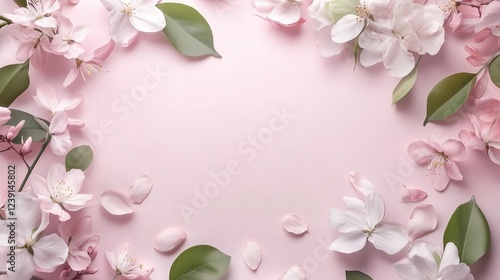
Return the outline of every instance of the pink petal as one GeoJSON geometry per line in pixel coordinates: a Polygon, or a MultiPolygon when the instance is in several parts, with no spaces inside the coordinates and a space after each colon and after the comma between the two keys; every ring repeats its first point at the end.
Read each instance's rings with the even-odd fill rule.
{"type": "Polygon", "coordinates": [[[408,146],[407,150],[409,155],[416,163],[420,165],[424,165],[428,164],[429,157],[430,158],[435,152],[434,148],[432,148],[428,143],[419,140],[412,143],[408,146]]]}
{"type": "Polygon", "coordinates": [[[34,99],[36,103],[39,107],[44,108],[48,110],[53,113],[55,112],[56,108],[58,101],[57,103],[56,93],[51,85],[45,83],[40,85],[36,88],[36,94],[34,97],[34,99]]]}
{"type": "Polygon", "coordinates": [[[63,133],[66,129],[67,128],[68,116],[65,112],[58,112],[54,114],[54,115],[49,126],[49,132],[52,134],[59,134],[63,133]]]}
{"type": "Polygon", "coordinates": [[[460,161],[464,159],[466,154],[466,152],[464,144],[458,140],[450,139],[445,142],[442,147],[445,154],[448,157],[454,161],[460,161]]]}
{"type": "Polygon", "coordinates": [[[53,135],[50,142],[50,146],[54,154],[61,156],[64,156],[70,149],[72,145],[72,143],[70,139],[70,135],[68,130],[66,130],[62,133],[57,135],[53,135]]]}
{"type": "Polygon", "coordinates": [[[435,230],[437,226],[437,216],[435,211],[432,205],[426,204],[422,204],[415,207],[410,216],[407,222],[406,230],[410,240],[415,240],[435,230]]]}
{"type": "Polygon", "coordinates": [[[394,223],[384,223],[379,226],[371,235],[368,239],[374,246],[376,248],[383,251],[388,254],[394,254],[402,250],[408,243],[408,239],[405,228],[401,225],[394,223]]]}
{"type": "Polygon", "coordinates": [[[51,271],[55,270],[55,268],[65,262],[68,254],[68,248],[64,240],[55,234],[51,234],[43,237],[39,240],[33,245],[33,253],[35,264],[40,267],[46,270],[51,271]]]}
{"type": "Polygon", "coordinates": [[[305,280],[306,278],[304,269],[301,266],[295,265],[286,272],[280,279],[281,280],[305,280]]]}
{"type": "Polygon", "coordinates": [[[428,195],[427,193],[419,189],[407,188],[409,187],[403,186],[408,192],[408,194],[402,198],[403,202],[418,202],[424,200],[428,195]]]}
{"type": "MultiPolygon", "coordinates": [[[[431,173],[429,175],[431,182],[431,183],[435,189],[438,191],[442,191],[446,189],[449,183],[450,179],[450,178],[447,172],[442,172],[441,174],[437,174],[431,173]]],[[[450,165],[446,164],[445,167],[449,166],[450,165]]]]}
{"type": "Polygon", "coordinates": [[[463,176],[460,171],[458,166],[455,162],[451,161],[450,162],[445,164],[445,168],[446,172],[450,178],[450,179],[460,181],[463,179],[463,176]]]}
{"type": "Polygon", "coordinates": [[[498,145],[493,146],[491,142],[490,143],[488,151],[488,155],[491,161],[496,164],[500,165],[500,143],[496,144],[498,145]]]}
{"type": "Polygon", "coordinates": [[[255,5],[255,10],[254,14],[260,17],[265,19],[267,15],[271,13],[275,6],[280,3],[280,0],[252,0],[254,7],[255,5]]]}
{"type": "Polygon", "coordinates": [[[373,192],[373,184],[358,172],[352,171],[348,173],[348,178],[352,185],[358,193],[364,197],[373,192]]]}
{"type": "Polygon", "coordinates": [[[308,229],[308,227],[304,219],[301,217],[295,214],[287,214],[281,220],[283,228],[288,232],[293,234],[298,235],[305,233],[308,229]]]}
{"type": "Polygon", "coordinates": [[[115,42],[112,40],[111,39],[108,43],[95,50],[93,57],[96,60],[103,61],[111,54],[114,49],[115,45],[115,42]]]}
{"type": "Polygon", "coordinates": [[[133,212],[133,207],[132,203],[129,198],[122,193],[118,191],[112,190],[107,190],[102,193],[100,197],[101,204],[110,214],[115,215],[124,215],[129,214],[133,212]]]}
{"type": "Polygon", "coordinates": [[[185,241],[186,237],[185,230],[180,227],[172,227],[164,230],[155,237],[153,245],[154,249],[160,252],[170,252],[177,248],[185,241]]]}
{"type": "Polygon", "coordinates": [[[301,11],[299,6],[295,4],[287,2],[282,2],[275,6],[271,13],[268,15],[268,19],[281,25],[286,26],[291,26],[299,22],[301,18],[301,11]]]}
{"type": "Polygon", "coordinates": [[[483,140],[476,136],[476,134],[472,131],[465,130],[461,130],[459,133],[459,139],[466,145],[474,149],[479,150],[485,150],[486,146],[483,140]]]}
{"type": "Polygon", "coordinates": [[[62,204],[66,210],[71,211],[77,211],[85,207],[86,206],[85,204],[93,198],[93,194],[76,194],[71,197],[66,199],[62,202],[62,204]]]}
{"type": "Polygon", "coordinates": [[[256,270],[259,266],[261,261],[261,252],[259,247],[255,241],[253,240],[246,240],[243,246],[243,258],[248,267],[252,270],[256,270]]]}
{"type": "Polygon", "coordinates": [[[128,196],[133,203],[137,204],[142,203],[143,200],[147,197],[151,190],[153,186],[153,183],[150,177],[146,176],[140,176],[129,189],[128,194],[128,196]]]}
{"type": "Polygon", "coordinates": [[[69,266],[75,271],[80,271],[84,270],[89,266],[92,261],[92,260],[87,251],[88,250],[81,250],[79,251],[74,251],[68,256],[67,261],[69,266]]]}
{"type": "Polygon", "coordinates": [[[118,262],[117,255],[116,253],[106,248],[105,249],[105,254],[106,258],[110,264],[113,270],[116,270],[118,262]]]}
{"type": "Polygon", "coordinates": [[[59,111],[65,111],[73,109],[78,106],[81,102],[83,97],[81,94],[66,94],[59,102],[57,107],[56,110],[59,111]]]}
{"type": "Polygon", "coordinates": [[[0,125],[2,125],[9,121],[12,118],[10,117],[11,113],[10,110],[8,108],[2,107],[0,105],[0,125]]]}

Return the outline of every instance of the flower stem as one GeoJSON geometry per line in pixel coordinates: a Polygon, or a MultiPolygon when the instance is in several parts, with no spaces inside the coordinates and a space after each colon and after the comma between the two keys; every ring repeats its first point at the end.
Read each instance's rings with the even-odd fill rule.
{"type": "Polygon", "coordinates": [[[18,192],[22,192],[23,189],[27,182],[27,181],[36,165],[41,156],[47,147],[50,141],[52,136],[51,134],[47,134],[47,137],[40,150],[32,164],[29,166],[28,171],[18,191],[18,192]]]}
{"type": "Polygon", "coordinates": [[[14,23],[11,21],[11,20],[1,15],[0,16],[0,20],[5,21],[6,25],[14,23]]]}

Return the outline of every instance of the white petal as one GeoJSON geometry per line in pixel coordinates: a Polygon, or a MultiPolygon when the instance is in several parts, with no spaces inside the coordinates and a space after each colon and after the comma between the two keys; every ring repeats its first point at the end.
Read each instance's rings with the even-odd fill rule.
{"type": "Polygon", "coordinates": [[[133,212],[133,207],[132,203],[129,198],[122,193],[118,191],[112,190],[107,190],[102,193],[100,197],[101,204],[110,214],[117,215],[122,215],[129,214],[133,212]]]}
{"type": "Polygon", "coordinates": [[[337,251],[343,253],[349,254],[361,250],[365,246],[366,242],[366,234],[362,231],[356,231],[354,232],[346,233],[342,235],[337,239],[333,241],[329,248],[331,250],[337,251]]]}
{"type": "Polygon", "coordinates": [[[407,233],[410,240],[414,240],[419,238],[435,230],[437,226],[437,216],[435,211],[432,205],[426,204],[422,204],[415,207],[410,216],[407,222],[407,233]]]}
{"type": "Polygon", "coordinates": [[[350,41],[356,37],[360,34],[364,27],[364,21],[359,21],[357,16],[352,14],[348,14],[340,19],[333,27],[331,32],[332,40],[338,43],[344,43],[350,41]]]}
{"type": "Polygon", "coordinates": [[[321,56],[325,57],[329,57],[340,54],[342,51],[342,44],[335,43],[331,38],[331,26],[327,26],[318,31],[318,32],[316,36],[316,44],[319,52],[321,56]]]}
{"type": "Polygon", "coordinates": [[[36,265],[42,268],[47,271],[52,271],[58,266],[65,262],[68,254],[68,248],[66,244],[62,238],[55,234],[51,234],[43,237],[33,245],[33,254],[36,265]]]}
{"type": "Polygon", "coordinates": [[[161,10],[154,6],[142,6],[135,9],[134,15],[130,17],[130,23],[138,30],[142,32],[156,32],[160,31],[165,27],[166,23],[165,17],[161,10]]]}
{"type": "Polygon", "coordinates": [[[298,235],[305,233],[308,229],[308,227],[306,223],[303,218],[295,214],[287,214],[281,220],[283,228],[288,232],[298,235]]]}
{"type": "Polygon", "coordinates": [[[451,242],[448,242],[445,247],[441,260],[440,267],[441,271],[444,267],[452,265],[456,265],[460,263],[460,260],[458,254],[458,250],[455,244],[451,242]]]}
{"type": "Polygon", "coordinates": [[[248,267],[252,270],[256,270],[259,266],[261,261],[261,252],[259,247],[255,241],[253,240],[246,240],[243,246],[243,258],[248,267]]]}
{"type": "Polygon", "coordinates": [[[172,227],[164,230],[155,237],[153,245],[154,249],[160,252],[169,252],[177,248],[185,241],[186,235],[184,229],[180,227],[172,227]]]}
{"type": "Polygon", "coordinates": [[[301,11],[299,6],[295,4],[287,2],[283,2],[278,4],[268,16],[268,19],[281,25],[286,26],[291,26],[299,22],[301,18],[301,11]]]}
{"type": "Polygon", "coordinates": [[[49,126],[49,132],[52,134],[59,134],[63,133],[66,129],[67,128],[68,116],[65,112],[57,112],[52,118],[51,122],[49,126]]]}
{"type": "Polygon", "coordinates": [[[348,178],[351,184],[360,195],[365,196],[373,192],[374,188],[372,183],[369,181],[362,175],[358,172],[352,171],[348,173],[348,178]]]}
{"type": "Polygon", "coordinates": [[[369,227],[373,229],[376,225],[380,223],[385,214],[385,206],[383,198],[379,193],[373,192],[369,194],[368,194],[366,198],[366,208],[368,216],[367,217],[367,222],[369,227]]]}
{"type": "Polygon", "coordinates": [[[280,279],[281,280],[305,280],[306,278],[305,273],[302,267],[297,265],[295,265],[286,272],[280,279]]]}
{"type": "Polygon", "coordinates": [[[405,280],[424,279],[426,279],[425,278],[408,259],[404,259],[401,261],[397,262],[394,266],[394,270],[398,276],[405,280]]]}
{"type": "Polygon", "coordinates": [[[16,259],[16,268],[15,272],[10,271],[12,270],[7,270],[7,275],[8,275],[7,279],[12,280],[20,280],[31,279],[35,271],[35,264],[32,255],[25,249],[15,249],[16,259]]]}
{"type": "Polygon", "coordinates": [[[128,196],[133,203],[138,204],[142,202],[148,195],[153,187],[153,183],[150,177],[146,176],[140,176],[129,189],[128,194],[128,196]]]}
{"type": "Polygon", "coordinates": [[[122,12],[117,10],[112,10],[109,15],[109,22],[111,35],[112,39],[119,43],[129,45],[137,35],[138,33],[137,29],[131,24],[129,18],[126,14],[122,12]]]}
{"type": "Polygon", "coordinates": [[[381,225],[374,231],[368,239],[376,248],[385,252],[392,255],[402,250],[406,246],[408,242],[408,238],[404,227],[398,224],[392,223],[386,223],[381,225]]]}

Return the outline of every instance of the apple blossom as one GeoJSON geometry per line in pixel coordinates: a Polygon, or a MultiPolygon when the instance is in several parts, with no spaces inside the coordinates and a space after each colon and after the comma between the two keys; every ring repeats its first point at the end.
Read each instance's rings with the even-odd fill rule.
{"type": "Polygon", "coordinates": [[[428,142],[422,141],[415,141],[408,146],[408,154],[418,165],[427,165],[428,175],[434,188],[439,191],[443,191],[448,186],[450,179],[461,181],[463,177],[456,163],[454,162],[463,160],[465,157],[465,147],[462,142],[453,139],[449,139],[442,146],[435,142],[428,140],[428,142]]]}
{"type": "Polygon", "coordinates": [[[58,23],[57,34],[54,35],[51,42],[51,48],[53,52],[64,55],[68,59],[73,59],[84,53],[84,49],[81,44],[85,39],[90,31],[90,25],[78,26],[74,26],[70,20],[70,19],[59,13],[57,15],[58,23]]]}
{"type": "Polygon", "coordinates": [[[311,18],[313,30],[317,31],[316,43],[319,51],[321,55],[325,57],[329,57],[340,54],[343,48],[342,44],[337,43],[332,40],[331,35],[331,31],[334,24],[336,20],[332,11],[331,7],[336,0],[314,0],[307,10],[311,18]]]}
{"type": "Polygon", "coordinates": [[[37,70],[41,70],[45,63],[47,54],[49,52],[51,52],[50,46],[50,42],[47,36],[39,31],[29,27],[25,28],[21,26],[16,24],[9,27],[8,31],[12,38],[13,38],[20,44],[16,53],[16,59],[20,61],[25,61],[30,59],[30,64],[37,70]]]}
{"type": "Polygon", "coordinates": [[[61,5],[59,0],[28,0],[26,7],[22,7],[15,10],[15,14],[5,14],[12,22],[20,24],[24,26],[29,26],[33,24],[34,26],[44,28],[55,28],[57,25],[57,20],[53,17],[52,13],[60,9],[61,5]]]}
{"type": "Polygon", "coordinates": [[[149,276],[153,270],[152,266],[142,264],[141,262],[136,259],[132,257],[130,249],[129,244],[125,244],[116,252],[106,249],[105,252],[106,257],[111,266],[114,271],[115,269],[115,275],[124,277],[128,279],[135,279],[139,277],[142,277],[146,279],[150,279],[149,276]]]}
{"type": "Polygon", "coordinates": [[[252,0],[255,7],[255,15],[260,17],[273,23],[286,27],[294,26],[305,22],[301,15],[301,10],[300,5],[302,4],[302,0],[252,0]]]}
{"type": "Polygon", "coordinates": [[[470,273],[470,269],[465,263],[461,263],[458,254],[458,250],[454,243],[450,242],[446,244],[444,252],[436,246],[426,241],[416,241],[411,244],[408,254],[408,258],[401,261],[395,264],[394,267],[395,272],[403,279],[408,280],[419,280],[423,279],[432,280],[473,280],[474,278],[470,273]]]}
{"type": "Polygon", "coordinates": [[[60,221],[66,221],[71,217],[67,211],[77,211],[84,207],[87,202],[92,198],[92,194],[79,194],[82,184],[85,177],[83,172],[78,169],[73,169],[67,172],[66,171],[64,166],[57,163],[55,163],[50,166],[47,177],[46,179],[34,173],[31,181],[32,187],[34,191],[41,203],[41,209],[45,212],[54,214],[58,216],[60,221]]]}
{"type": "Polygon", "coordinates": [[[54,154],[61,156],[65,155],[70,149],[72,144],[70,134],[67,128],[68,124],[68,115],[64,112],[58,112],[54,114],[51,120],[49,128],[49,132],[51,135],[50,146],[54,154]]]}

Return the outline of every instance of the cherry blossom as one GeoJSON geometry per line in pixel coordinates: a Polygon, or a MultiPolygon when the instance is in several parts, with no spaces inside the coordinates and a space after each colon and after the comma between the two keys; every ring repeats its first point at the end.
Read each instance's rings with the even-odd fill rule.
{"type": "MultiPolygon", "coordinates": [[[[49,221],[48,215],[41,211],[39,203],[24,193],[17,193],[16,198],[16,228],[15,226],[16,247],[15,251],[16,257],[16,271],[7,270],[7,274],[9,279],[19,280],[30,279],[36,271],[45,272],[50,272],[55,271],[56,267],[64,263],[68,254],[68,248],[65,242],[60,237],[55,234],[51,234],[43,237],[42,233],[48,225],[49,221]]],[[[0,246],[11,246],[8,242],[8,238],[10,231],[7,220],[0,220],[0,246]]]]}
{"type": "Polygon", "coordinates": [[[160,31],[165,27],[166,23],[165,17],[160,9],[155,6],[158,2],[158,0],[101,0],[102,3],[109,12],[109,22],[111,35],[112,39],[126,47],[130,44],[137,35],[138,31],[145,32],[156,32],[160,31]]]}
{"type": "Polygon", "coordinates": [[[301,10],[300,5],[302,4],[302,0],[252,0],[255,7],[255,15],[260,17],[273,23],[286,27],[290,27],[305,22],[301,15],[301,10]]]}
{"type": "Polygon", "coordinates": [[[394,267],[395,272],[403,279],[408,280],[419,280],[423,279],[434,280],[473,280],[474,278],[470,273],[469,267],[465,264],[460,262],[457,247],[452,242],[447,243],[443,252],[440,248],[426,241],[416,241],[411,244],[408,254],[408,258],[401,261],[395,264],[394,267]]]}
{"type": "Polygon", "coordinates": [[[4,126],[0,127],[0,135],[2,135],[6,140],[11,141],[17,136],[23,127],[25,123],[25,120],[21,120],[16,126],[4,126]]]}
{"type": "Polygon", "coordinates": [[[8,28],[9,34],[20,44],[16,53],[16,59],[20,61],[25,61],[30,59],[30,64],[37,70],[41,70],[45,63],[47,54],[49,52],[51,52],[50,46],[50,42],[46,35],[37,30],[30,28],[25,28],[19,25],[13,25],[8,28]]]}
{"type": "Polygon", "coordinates": [[[44,28],[56,28],[57,24],[57,21],[52,14],[56,11],[60,9],[61,5],[59,0],[27,0],[27,7],[22,7],[15,10],[15,14],[5,14],[7,18],[8,18],[14,22],[20,24],[24,26],[29,26],[33,24],[34,26],[44,28]]]}
{"type": "Polygon", "coordinates": [[[130,249],[129,244],[125,244],[116,252],[106,249],[105,252],[106,257],[112,268],[115,272],[116,277],[121,276],[128,279],[135,279],[139,277],[142,277],[146,279],[150,279],[149,276],[153,270],[153,266],[145,265],[138,260],[132,257],[130,249]]]}
{"type": "Polygon", "coordinates": [[[493,35],[500,37],[500,1],[492,1],[486,5],[482,6],[481,11],[481,16],[474,28],[475,32],[477,33],[487,28],[490,30],[493,35]]]}
{"type": "Polygon", "coordinates": [[[85,177],[83,172],[78,169],[73,169],[67,172],[66,171],[64,166],[57,163],[55,163],[50,166],[47,177],[46,179],[34,173],[31,181],[33,190],[41,202],[41,209],[45,212],[59,216],[60,221],[65,221],[71,218],[71,217],[67,211],[77,211],[84,207],[87,202],[92,199],[93,195],[91,194],[79,194],[82,184],[85,177]]]}
{"type": "Polygon", "coordinates": [[[84,53],[84,49],[81,44],[85,39],[90,31],[90,25],[78,26],[75,27],[69,19],[61,14],[57,14],[58,24],[57,32],[52,39],[51,43],[51,47],[52,51],[63,55],[68,59],[73,59],[84,53]]]}
{"type": "MultiPolygon", "coordinates": [[[[53,117],[59,112],[63,112],[74,109],[81,103],[82,99],[82,94],[67,94],[59,100],[55,91],[51,85],[47,84],[42,84],[36,88],[36,94],[34,97],[36,104],[40,107],[50,111],[53,117]]],[[[79,127],[82,127],[86,124],[81,120],[68,117],[68,125],[79,127]]]]}
{"type": "Polygon", "coordinates": [[[50,146],[54,154],[61,156],[65,155],[70,149],[72,145],[71,138],[70,134],[67,128],[68,124],[68,115],[64,112],[58,112],[53,115],[51,120],[49,128],[49,132],[51,135],[50,146]]]}
{"type": "Polygon", "coordinates": [[[463,160],[465,157],[465,147],[462,142],[453,139],[449,139],[442,146],[435,142],[430,140],[428,142],[422,141],[415,141],[408,146],[408,154],[418,165],[427,165],[428,175],[434,188],[439,191],[443,191],[448,185],[451,179],[461,181],[463,177],[456,163],[454,162],[463,160]]]}

